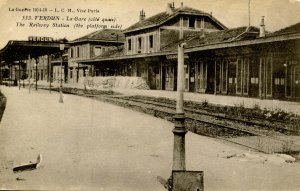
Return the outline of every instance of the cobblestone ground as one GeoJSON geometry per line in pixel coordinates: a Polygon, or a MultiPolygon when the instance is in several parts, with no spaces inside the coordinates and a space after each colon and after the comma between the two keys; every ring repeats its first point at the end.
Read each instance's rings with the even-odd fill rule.
{"type": "MultiPolygon", "coordinates": [[[[11,189],[34,190],[38,189],[51,190],[120,190],[124,191],[151,190],[165,190],[156,179],[157,175],[168,178],[171,172],[172,162],[173,125],[169,122],[116,106],[77,96],[64,95],[64,104],[58,103],[58,93],[39,90],[29,93],[28,89],[9,88],[1,86],[1,90],[8,98],[7,107],[0,125],[0,189],[11,189]],[[35,161],[38,154],[42,155],[42,165],[39,169],[14,174],[12,168],[17,165],[35,161]]],[[[186,139],[187,170],[204,170],[204,178],[205,190],[300,190],[300,163],[283,163],[274,156],[265,155],[248,151],[244,149],[206,137],[188,133],[186,139]],[[240,156],[246,153],[249,158],[230,157],[225,156],[240,156]]]]}

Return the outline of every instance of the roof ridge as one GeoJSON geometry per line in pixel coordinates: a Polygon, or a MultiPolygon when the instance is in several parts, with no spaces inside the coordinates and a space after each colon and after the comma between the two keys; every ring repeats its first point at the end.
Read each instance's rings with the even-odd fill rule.
{"type": "MultiPolygon", "coordinates": [[[[122,30],[118,29],[100,29],[102,30],[98,30],[81,37],[73,40],[69,42],[83,41],[86,40],[109,40],[109,34],[109,33],[113,33],[116,34],[117,32],[122,39],[123,34],[122,30]]],[[[110,35],[111,37],[112,35],[110,34],[110,35]]]]}
{"type": "MultiPolygon", "coordinates": [[[[125,32],[135,30],[141,28],[147,28],[162,24],[162,22],[167,21],[171,18],[179,14],[184,13],[191,13],[200,15],[204,15],[209,16],[212,18],[213,18],[210,14],[201,10],[189,7],[190,6],[185,6],[176,8],[171,12],[173,13],[169,13],[166,11],[160,12],[149,17],[139,21],[128,27],[123,31],[125,32]]],[[[217,22],[221,27],[226,28],[224,25],[217,20],[215,18],[214,22],[217,22]]]]}
{"type": "Polygon", "coordinates": [[[271,33],[270,32],[271,36],[273,33],[273,35],[278,34],[285,34],[296,33],[300,31],[299,28],[300,30],[300,22],[297,22],[297,23],[290,25],[284,28],[278,30],[271,33]]]}

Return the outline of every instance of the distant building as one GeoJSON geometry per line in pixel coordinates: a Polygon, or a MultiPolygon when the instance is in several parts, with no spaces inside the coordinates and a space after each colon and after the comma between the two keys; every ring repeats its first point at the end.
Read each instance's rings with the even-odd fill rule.
{"type": "Polygon", "coordinates": [[[61,55],[60,45],[61,43],[65,44],[65,49],[68,49],[67,39],[54,40],[53,38],[49,37],[38,37],[30,36],[27,41],[22,41],[10,40],[4,48],[0,52],[1,68],[2,72],[4,71],[2,78],[7,77],[11,80],[15,80],[24,79],[30,78],[38,81],[43,80],[49,81],[52,75],[53,64],[51,65],[53,54],[61,55]],[[8,77],[7,75],[7,69],[9,74],[8,77]]]}
{"type": "Polygon", "coordinates": [[[80,64],[78,61],[86,59],[90,59],[101,55],[110,50],[116,49],[124,44],[124,37],[123,33],[119,30],[113,29],[105,29],[103,30],[97,31],[69,42],[70,46],[68,53],[68,68],[69,66],[68,74],[69,82],[77,82],[80,77],[85,76],[87,70],[88,75],[91,76],[98,75],[99,71],[95,70],[94,66],[89,65],[85,64],[80,64]]]}

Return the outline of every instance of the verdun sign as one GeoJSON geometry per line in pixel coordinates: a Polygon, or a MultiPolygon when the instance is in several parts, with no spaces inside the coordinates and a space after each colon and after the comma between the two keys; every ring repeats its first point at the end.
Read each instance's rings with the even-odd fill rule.
{"type": "Polygon", "coordinates": [[[33,36],[29,36],[28,39],[28,41],[39,41],[48,42],[52,42],[57,41],[52,37],[47,37],[33,36]]]}

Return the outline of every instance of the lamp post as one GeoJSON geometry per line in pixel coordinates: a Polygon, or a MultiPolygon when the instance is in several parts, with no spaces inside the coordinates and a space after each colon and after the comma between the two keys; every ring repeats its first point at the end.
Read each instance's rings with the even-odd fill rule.
{"type": "Polygon", "coordinates": [[[185,117],[183,107],[183,96],[185,79],[184,72],[184,49],[185,43],[181,43],[178,47],[178,72],[177,77],[178,75],[177,84],[177,92],[176,109],[176,113],[174,117],[174,124],[175,128],[173,130],[174,137],[173,158],[173,165],[172,170],[186,170],[185,157],[185,135],[187,131],[185,127],[185,117]]]}
{"type": "Polygon", "coordinates": [[[63,52],[65,45],[66,44],[61,43],[60,46],[61,56],[61,60],[60,75],[60,80],[59,95],[59,103],[63,103],[63,99],[62,88],[62,71],[63,57],[63,52]]]}
{"type": "Polygon", "coordinates": [[[19,89],[19,91],[21,86],[20,85],[20,66],[21,62],[19,61],[14,61],[15,65],[15,82],[17,82],[19,89]],[[17,64],[18,66],[18,80],[17,77],[17,64]]]}

